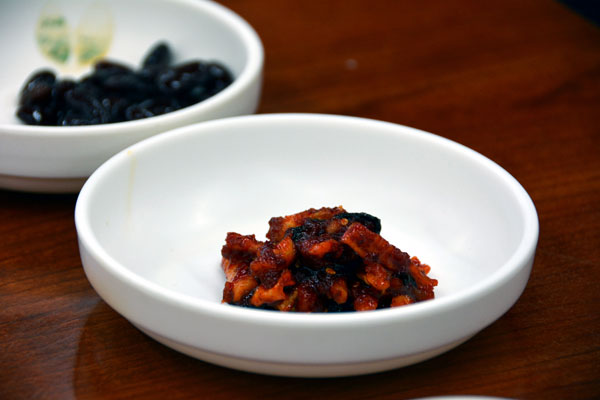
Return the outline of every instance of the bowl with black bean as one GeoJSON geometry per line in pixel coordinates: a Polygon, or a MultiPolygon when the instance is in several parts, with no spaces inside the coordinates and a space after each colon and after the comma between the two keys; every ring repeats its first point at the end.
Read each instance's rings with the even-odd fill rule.
{"type": "Polygon", "coordinates": [[[179,127],[214,119],[254,113],[258,107],[262,83],[263,49],[259,36],[242,17],[215,2],[188,0],[135,0],[124,2],[113,0],[37,0],[25,2],[9,0],[0,5],[0,32],[11,39],[0,42],[1,54],[18,54],[18,62],[6,63],[0,75],[0,189],[58,193],[77,192],[92,172],[115,153],[141,140],[179,127]]]}

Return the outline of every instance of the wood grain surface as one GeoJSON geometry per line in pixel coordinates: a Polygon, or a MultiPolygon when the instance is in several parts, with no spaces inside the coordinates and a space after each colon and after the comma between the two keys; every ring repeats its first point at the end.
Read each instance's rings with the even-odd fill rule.
{"type": "Polygon", "coordinates": [[[398,399],[455,394],[484,395],[520,399],[600,399],[600,28],[558,2],[538,0],[435,0],[424,2],[401,0],[351,0],[297,1],[229,0],[221,2],[252,23],[264,42],[266,59],[261,113],[302,112],[342,114],[378,119],[416,127],[462,143],[496,161],[521,182],[535,203],[540,218],[540,239],[532,275],[523,295],[509,312],[464,344],[436,358],[402,369],[361,377],[311,380],[262,376],[222,368],[184,356],[148,338],[103,302],[89,285],[81,267],[73,219],[76,195],[41,195],[0,190],[0,399],[241,399],[262,398],[398,399]]]}

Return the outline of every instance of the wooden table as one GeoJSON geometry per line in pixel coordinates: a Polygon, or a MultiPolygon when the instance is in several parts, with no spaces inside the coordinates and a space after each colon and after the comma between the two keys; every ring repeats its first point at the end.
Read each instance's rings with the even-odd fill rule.
{"type": "Polygon", "coordinates": [[[393,371],[362,377],[314,380],[259,376],[218,367],[184,356],[149,339],[104,303],[91,288],[81,268],[73,219],[76,195],[42,195],[0,191],[0,399],[140,398],[149,399],[216,398],[220,399],[275,398],[397,399],[450,394],[474,394],[525,399],[600,399],[600,58],[600,28],[556,2],[539,0],[381,1],[344,0],[305,1],[229,0],[223,2],[250,22],[261,36],[266,50],[264,92],[260,113],[303,112],[345,114],[384,120],[424,129],[467,145],[496,161],[520,181],[533,199],[540,217],[540,240],[531,280],[517,304],[496,322],[459,347],[432,360],[393,371]]]}

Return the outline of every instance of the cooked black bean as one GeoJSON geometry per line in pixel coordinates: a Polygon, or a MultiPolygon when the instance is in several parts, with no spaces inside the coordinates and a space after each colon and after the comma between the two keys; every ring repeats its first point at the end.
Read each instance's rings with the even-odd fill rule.
{"type": "Polygon", "coordinates": [[[143,68],[152,67],[164,67],[168,66],[171,62],[171,51],[166,43],[160,43],[154,47],[146,57],[143,62],[142,66],[143,68]]]}
{"type": "Polygon", "coordinates": [[[32,75],[21,90],[17,117],[26,124],[37,125],[55,125],[60,126],[101,124],[128,121],[160,115],[186,107],[204,100],[224,89],[233,81],[232,75],[223,65],[213,62],[192,61],[171,66],[172,52],[166,43],[160,43],[153,47],[143,61],[140,69],[136,70],[114,61],[103,60],[96,63],[92,72],[78,81],[66,79],[58,80],[52,71],[43,70],[32,75]]]}
{"type": "Polygon", "coordinates": [[[21,105],[17,110],[17,115],[21,120],[27,124],[32,125],[42,125],[42,115],[39,107],[28,105],[21,105]]]}
{"type": "Polygon", "coordinates": [[[39,104],[49,102],[51,99],[52,88],[56,81],[55,74],[47,70],[42,70],[31,77],[21,90],[20,105],[33,104],[39,104]]]}
{"type": "Polygon", "coordinates": [[[133,120],[151,117],[156,115],[145,106],[141,104],[134,104],[125,109],[125,114],[126,120],[133,120]]]}
{"type": "Polygon", "coordinates": [[[131,68],[127,66],[114,61],[108,60],[101,60],[95,64],[94,69],[94,73],[98,74],[99,73],[109,72],[112,73],[129,73],[134,71],[131,68]]]}
{"type": "Polygon", "coordinates": [[[209,74],[216,80],[219,80],[225,82],[231,82],[232,80],[230,73],[228,71],[223,65],[214,62],[207,65],[209,74]]]}

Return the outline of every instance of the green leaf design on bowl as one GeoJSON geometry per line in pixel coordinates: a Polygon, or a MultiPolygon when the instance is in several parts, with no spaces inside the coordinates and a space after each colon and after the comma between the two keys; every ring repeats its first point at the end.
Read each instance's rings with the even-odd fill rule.
{"type": "Polygon", "coordinates": [[[113,18],[109,7],[101,0],[91,1],[84,10],[75,29],[71,28],[60,7],[58,0],[51,0],[46,3],[40,14],[36,28],[35,37],[40,50],[50,60],[60,65],[75,64],[76,68],[89,65],[97,61],[108,53],[113,38],[113,18]]]}
{"type": "Polygon", "coordinates": [[[111,45],[113,33],[113,19],[110,10],[106,4],[100,1],[95,1],[88,6],[82,16],[75,32],[75,53],[77,57],[77,62],[82,65],[91,64],[106,55],[111,45]]]}
{"type": "Polygon", "coordinates": [[[65,64],[70,56],[70,29],[67,21],[62,15],[56,14],[50,9],[45,9],[40,16],[36,30],[36,39],[40,49],[44,55],[52,60],[61,64],[65,64]]]}

